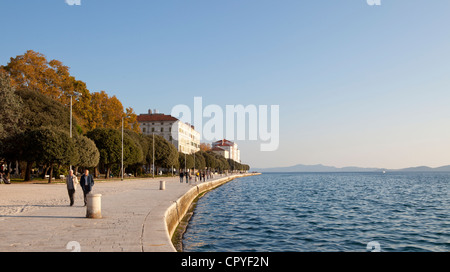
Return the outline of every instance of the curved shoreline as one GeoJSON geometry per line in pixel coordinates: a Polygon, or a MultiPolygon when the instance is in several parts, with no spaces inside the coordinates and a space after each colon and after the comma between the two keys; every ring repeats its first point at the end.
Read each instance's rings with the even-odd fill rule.
{"type": "Polygon", "coordinates": [[[172,239],[173,233],[186,214],[190,212],[189,208],[194,200],[200,195],[238,177],[250,176],[254,174],[244,174],[225,177],[216,176],[214,180],[202,183],[186,184],[181,184],[178,177],[132,180],[121,182],[101,182],[95,186],[95,193],[102,193],[102,219],[87,219],[81,190],[77,190],[76,194],[75,206],[69,206],[66,186],[62,184],[49,185],[23,184],[0,185],[0,227],[2,231],[0,235],[0,252],[26,252],[30,251],[43,252],[54,252],[67,251],[66,244],[71,241],[75,241],[79,243],[83,252],[97,252],[101,251],[112,252],[122,251],[137,252],[176,252],[172,239]],[[159,181],[166,181],[166,190],[159,190],[159,181]],[[24,228],[24,226],[39,226],[39,228],[24,228]]]}
{"type": "Polygon", "coordinates": [[[247,174],[241,174],[230,176],[207,182],[201,183],[195,186],[178,199],[166,210],[164,215],[164,219],[166,230],[166,235],[169,239],[172,246],[172,251],[175,252],[177,251],[172,241],[173,236],[175,233],[178,226],[182,223],[192,204],[194,200],[203,194],[237,178],[249,176],[260,175],[260,173],[249,173],[247,174]]]}

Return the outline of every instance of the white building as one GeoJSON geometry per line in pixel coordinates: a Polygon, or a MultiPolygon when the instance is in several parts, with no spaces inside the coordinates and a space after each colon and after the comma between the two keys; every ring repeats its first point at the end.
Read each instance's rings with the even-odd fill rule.
{"type": "Polygon", "coordinates": [[[176,147],[179,152],[191,154],[200,150],[200,133],[195,130],[194,126],[183,122],[172,116],[159,113],[155,110],[149,110],[148,114],[140,114],[137,118],[139,123],[141,132],[146,135],[151,135],[153,134],[162,136],[176,147]]]}
{"type": "Polygon", "coordinates": [[[224,139],[212,143],[212,151],[221,155],[228,159],[228,158],[240,163],[241,162],[240,157],[240,151],[237,144],[233,142],[224,139]]]}
{"type": "Polygon", "coordinates": [[[227,159],[229,159],[230,158],[229,153],[230,155],[229,151],[226,150],[216,146],[216,147],[211,148],[211,152],[212,150],[213,152],[222,156],[227,159]]]}

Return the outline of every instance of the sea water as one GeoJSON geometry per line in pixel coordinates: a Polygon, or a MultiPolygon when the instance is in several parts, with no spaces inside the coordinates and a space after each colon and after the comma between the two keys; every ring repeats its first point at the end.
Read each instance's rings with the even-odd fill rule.
{"type": "Polygon", "coordinates": [[[187,252],[216,251],[249,251],[292,251],[296,252],[309,251],[368,251],[368,245],[379,245],[380,251],[450,251],[450,173],[411,173],[390,172],[384,173],[265,173],[261,175],[236,179],[208,193],[199,200],[183,239],[183,250],[187,252]]]}

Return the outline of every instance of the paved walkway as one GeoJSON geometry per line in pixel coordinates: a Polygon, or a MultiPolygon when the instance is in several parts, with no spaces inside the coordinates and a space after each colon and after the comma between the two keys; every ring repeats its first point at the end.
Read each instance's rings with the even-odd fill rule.
{"type": "MultiPolygon", "coordinates": [[[[61,203],[50,205],[42,204],[17,206],[17,213],[0,214],[0,251],[38,252],[65,252],[70,251],[67,247],[69,242],[74,241],[80,245],[81,252],[118,251],[136,252],[145,251],[175,251],[166,233],[164,214],[168,207],[196,184],[190,185],[179,182],[179,178],[162,178],[131,180],[108,182],[97,182],[94,187],[93,193],[102,194],[102,219],[89,219],[85,217],[87,207],[83,207],[82,192],[78,187],[75,205],[70,208],[65,184],[55,185],[24,184],[0,185],[0,195],[6,195],[10,191],[27,190],[28,195],[30,190],[44,195],[49,191],[53,195],[57,194],[61,196],[60,200],[52,203],[61,203]],[[159,190],[159,180],[166,180],[166,190],[159,190]]],[[[8,208],[6,204],[0,207],[8,208]]]]}

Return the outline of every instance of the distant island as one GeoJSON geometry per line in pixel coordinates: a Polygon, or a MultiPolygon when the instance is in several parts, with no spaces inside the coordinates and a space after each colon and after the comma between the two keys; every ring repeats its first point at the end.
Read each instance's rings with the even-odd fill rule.
{"type": "Polygon", "coordinates": [[[399,169],[374,168],[354,167],[352,166],[339,168],[332,166],[326,166],[321,164],[313,165],[309,165],[297,164],[297,165],[286,167],[260,168],[252,168],[251,171],[264,172],[384,172],[382,171],[391,172],[450,172],[450,165],[433,168],[426,166],[411,167],[407,168],[399,169]]]}

